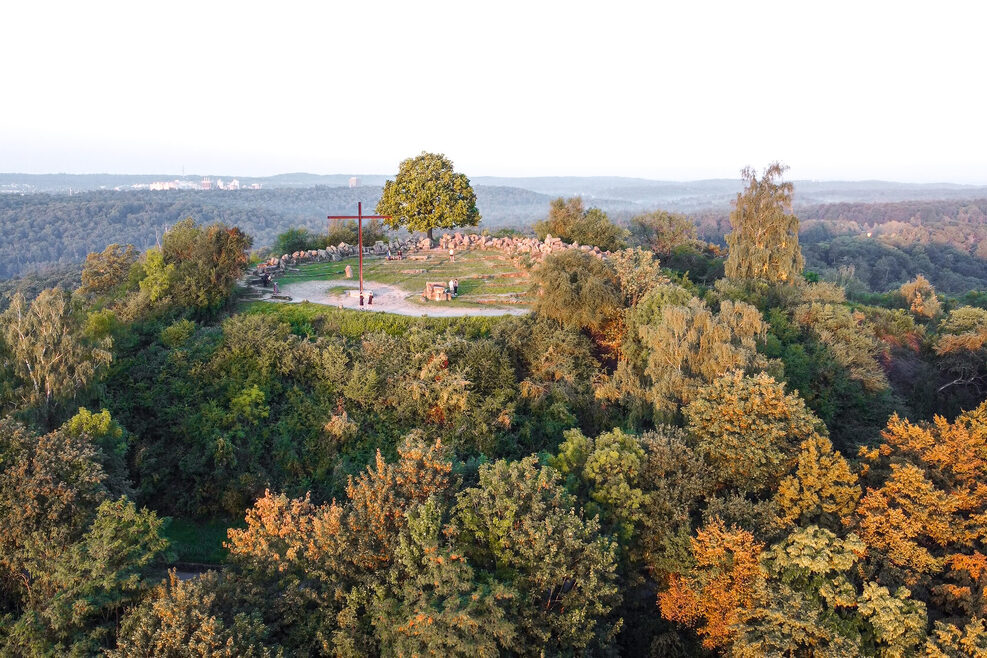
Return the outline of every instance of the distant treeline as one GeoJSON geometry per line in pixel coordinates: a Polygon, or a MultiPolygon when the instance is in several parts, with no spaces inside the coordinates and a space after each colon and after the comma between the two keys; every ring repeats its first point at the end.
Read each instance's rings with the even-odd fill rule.
{"type": "Polygon", "coordinates": [[[987,199],[976,200],[910,201],[890,203],[840,203],[807,207],[799,210],[802,221],[801,239],[807,266],[829,277],[840,276],[874,291],[889,290],[919,274],[927,276],[940,291],[954,294],[984,288],[987,273],[987,199]]]}
{"type": "MultiPolygon", "coordinates": [[[[224,191],[102,191],[73,195],[0,195],[0,279],[80,263],[89,252],[100,251],[110,243],[131,243],[142,249],[153,246],[166,228],[187,217],[202,223],[221,222],[239,227],[253,236],[256,246],[271,245],[278,234],[292,227],[304,227],[314,231],[325,231],[327,214],[355,214],[357,202],[362,201],[366,212],[371,214],[379,198],[380,187],[313,187],[301,189],[287,189],[224,191]]],[[[518,188],[479,186],[476,190],[482,218],[481,228],[528,224],[546,214],[550,197],[518,188]]]]}
{"type": "MultiPolygon", "coordinates": [[[[325,232],[327,213],[352,214],[360,200],[371,213],[380,195],[379,187],[314,187],[306,188],[227,191],[102,191],[73,195],[0,195],[0,280],[29,273],[57,271],[81,263],[87,253],[101,250],[110,243],[132,243],[142,250],[155,245],[164,229],[189,216],[202,223],[219,221],[240,227],[252,236],[256,247],[272,246],[277,236],[290,228],[305,228],[313,232],[325,232]]],[[[987,199],[878,203],[840,203],[797,208],[802,224],[801,238],[807,269],[828,280],[840,280],[852,292],[886,292],[921,273],[943,293],[958,294],[987,288],[987,199]]],[[[482,218],[480,228],[527,227],[547,215],[551,196],[513,187],[478,186],[476,190],[482,218]]],[[[730,229],[728,212],[711,212],[692,214],[700,238],[724,246],[723,237],[730,229]]],[[[601,206],[619,223],[627,222],[637,211],[601,206]]],[[[586,200],[586,206],[598,205],[596,200],[586,200]]]]}
{"type": "MultiPolygon", "coordinates": [[[[864,291],[881,292],[891,291],[918,274],[924,274],[942,293],[959,294],[987,287],[987,199],[971,200],[909,201],[889,203],[838,203],[797,207],[796,212],[801,220],[800,240],[807,269],[828,280],[839,280],[851,293],[864,291]]],[[[730,231],[729,212],[711,212],[692,214],[700,238],[724,246],[724,235],[730,231]]]]}

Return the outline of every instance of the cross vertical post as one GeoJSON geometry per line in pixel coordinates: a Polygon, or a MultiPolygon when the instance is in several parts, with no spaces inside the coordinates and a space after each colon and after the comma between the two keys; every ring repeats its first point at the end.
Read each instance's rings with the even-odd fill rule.
{"type": "Polygon", "coordinates": [[[358,222],[358,239],[359,273],[359,286],[361,298],[363,293],[363,247],[362,224],[362,219],[383,219],[381,220],[391,219],[391,216],[375,215],[364,216],[362,213],[362,200],[358,204],[358,214],[355,216],[328,216],[327,220],[351,220],[356,219],[358,222]]]}
{"type": "Polygon", "coordinates": [[[359,261],[359,286],[361,298],[362,300],[363,290],[363,251],[362,228],[362,201],[358,203],[358,239],[359,261]]]}

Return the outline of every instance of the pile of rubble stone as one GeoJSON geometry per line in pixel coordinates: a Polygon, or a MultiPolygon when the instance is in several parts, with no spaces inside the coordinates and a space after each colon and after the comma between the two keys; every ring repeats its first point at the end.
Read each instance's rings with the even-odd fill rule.
{"type": "MultiPolygon", "coordinates": [[[[337,262],[349,256],[358,255],[358,246],[341,242],[338,246],[329,246],[324,249],[299,251],[284,254],[279,257],[274,256],[260,263],[258,267],[259,272],[265,271],[270,272],[283,271],[289,267],[302,263],[317,262],[337,262]]],[[[400,251],[409,252],[415,248],[415,241],[409,239],[405,240],[391,240],[390,242],[378,241],[371,245],[364,245],[364,254],[385,255],[389,249],[395,254],[400,251]]]]}
{"type": "MultiPolygon", "coordinates": [[[[388,242],[378,240],[372,245],[364,245],[364,255],[386,255],[389,250],[392,255],[412,253],[416,251],[427,251],[437,247],[444,251],[451,249],[455,251],[475,250],[498,250],[511,257],[527,256],[537,261],[543,259],[546,255],[572,249],[579,249],[600,258],[610,255],[594,246],[565,243],[562,239],[548,235],[543,241],[532,237],[502,237],[496,238],[479,234],[457,232],[440,234],[437,243],[427,237],[419,238],[393,239],[388,242]]],[[[316,262],[337,262],[348,256],[357,255],[358,247],[342,242],[338,245],[316,250],[298,251],[272,257],[260,263],[257,269],[258,274],[282,272],[301,263],[316,262]]]]}
{"type": "Polygon", "coordinates": [[[565,243],[562,239],[547,235],[544,241],[531,237],[504,237],[496,238],[475,234],[463,234],[458,232],[453,234],[444,234],[439,237],[439,247],[444,250],[449,249],[459,250],[480,249],[489,249],[501,251],[510,256],[515,256],[527,254],[536,260],[540,260],[546,255],[572,249],[579,249],[601,258],[608,256],[609,252],[601,250],[594,246],[565,243]]]}

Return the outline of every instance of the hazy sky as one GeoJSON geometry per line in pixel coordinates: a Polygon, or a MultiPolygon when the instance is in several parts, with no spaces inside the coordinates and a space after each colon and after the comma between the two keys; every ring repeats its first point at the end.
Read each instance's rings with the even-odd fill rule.
{"type": "Polygon", "coordinates": [[[987,184],[987,55],[983,41],[987,2],[837,2],[657,2],[429,1],[375,2],[52,2],[20,0],[5,4],[0,54],[4,94],[0,106],[0,171],[19,172],[216,174],[261,175],[301,171],[316,173],[394,173],[400,160],[425,150],[445,153],[467,175],[617,175],[669,179],[737,177],[740,168],[780,159],[791,166],[789,178],[949,181],[987,184]]]}

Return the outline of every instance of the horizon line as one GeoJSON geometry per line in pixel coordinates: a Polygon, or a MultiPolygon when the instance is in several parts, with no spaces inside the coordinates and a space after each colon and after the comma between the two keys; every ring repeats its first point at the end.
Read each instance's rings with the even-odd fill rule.
{"type": "MultiPolygon", "coordinates": [[[[344,177],[355,178],[368,177],[393,178],[396,174],[368,173],[342,173],[320,174],[303,171],[286,172],[264,175],[200,173],[127,173],[95,172],[79,173],[57,172],[35,173],[10,171],[0,172],[0,176],[25,176],[36,177],[55,176],[90,177],[94,176],[162,178],[168,179],[209,178],[264,179],[295,176],[330,177],[344,177]]],[[[479,174],[467,176],[472,180],[481,178],[492,179],[512,179],[527,180],[550,179],[608,179],[662,183],[688,183],[726,181],[742,181],[742,178],[717,177],[684,179],[649,178],[640,176],[610,175],[605,174],[591,175],[570,175],[562,174],[540,175],[500,175],[479,174]]],[[[786,180],[793,183],[883,183],[918,186],[931,186],[944,185],[973,188],[987,187],[987,183],[966,183],[947,180],[935,180],[919,182],[877,178],[863,178],[859,179],[843,178],[795,178],[786,180]]]]}

